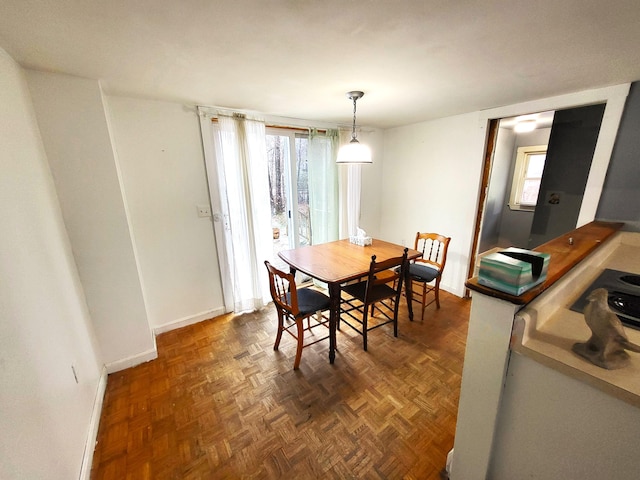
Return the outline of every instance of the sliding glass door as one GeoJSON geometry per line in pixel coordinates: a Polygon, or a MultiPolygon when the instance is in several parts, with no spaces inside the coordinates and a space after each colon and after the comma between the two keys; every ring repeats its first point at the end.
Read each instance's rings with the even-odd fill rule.
{"type": "Polygon", "coordinates": [[[271,223],[273,231],[273,258],[277,261],[277,253],[283,250],[311,244],[312,236],[309,202],[308,165],[307,161],[308,135],[290,130],[272,128],[267,130],[266,137],[271,217],[271,223]]]}
{"type": "Polygon", "coordinates": [[[226,311],[240,312],[259,308],[268,301],[269,294],[264,265],[265,259],[285,270],[289,268],[278,256],[279,251],[337,239],[339,214],[337,168],[335,162],[338,132],[288,128],[266,128],[263,121],[247,118],[242,114],[222,112],[212,115],[202,110],[201,129],[211,201],[214,228],[226,311]]]}

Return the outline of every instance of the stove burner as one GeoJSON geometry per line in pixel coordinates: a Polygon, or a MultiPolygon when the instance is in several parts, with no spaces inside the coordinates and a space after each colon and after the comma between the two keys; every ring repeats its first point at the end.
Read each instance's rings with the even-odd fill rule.
{"type": "Polygon", "coordinates": [[[608,301],[609,306],[622,314],[636,318],[640,318],[640,298],[636,296],[615,291],[613,292],[609,292],[608,301]]]}
{"type": "Polygon", "coordinates": [[[587,303],[586,297],[594,290],[598,288],[605,288],[608,292],[608,304],[611,309],[625,325],[633,328],[640,329],[640,275],[626,272],[609,269],[605,269],[582,294],[574,304],[569,308],[573,311],[582,313],[587,303]]]}
{"type": "Polygon", "coordinates": [[[640,275],[625,275],[621,277],[620,276],[620,281],[631,285],[640,287],[640,275]]]}

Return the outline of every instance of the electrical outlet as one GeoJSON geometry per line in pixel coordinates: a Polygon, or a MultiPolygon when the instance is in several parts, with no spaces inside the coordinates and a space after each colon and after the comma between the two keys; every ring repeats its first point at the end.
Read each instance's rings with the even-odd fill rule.
{"type": "Polygon", "coordinates": [[[200,217],[211,217],[211,209],[209,205],[197,205],[197,210],[199,218],[200,217]]]}

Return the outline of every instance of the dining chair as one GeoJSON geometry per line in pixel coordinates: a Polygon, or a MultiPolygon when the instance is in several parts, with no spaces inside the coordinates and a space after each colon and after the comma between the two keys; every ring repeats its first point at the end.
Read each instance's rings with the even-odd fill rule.
{"type": "Polygon", "coordinates": [[[422,253],[422,257],[409,264],[409,277],[412,284],[412,301],[417,301],[421,303],[421,320],[423,320],[425,308],[435,301],[437,308],[440,308],[439,293],[441,277],[445,266],[448,248],[451,238],[437,233],[423,233],[417,232],[415,241],[414,248],[422,253]],[[434,293],[434,298],[427,303],[427,294],[434,293]]]}
{"type": "Polygon", "coordinates": [[[338,329],[342,321],[363,336],[363,348],[367,352],[367,335],[369,331],[391,323],[394,325],[394,337],[398,336],[398,311],[401,295],[404,275],[408,266],[407,255],[409,250],[405,247],[403,256],[389,259],[376,263],[376,256],[372,255],[369,271],[366,280],[344,286],[341,291],[348,295],[341,298],[340,318],[338,322],[338,329]],[[374,317],[374,305],[382,318],[374,317]],[[376,319],[373,324],[369,324],[370,316],[376,319]],[[368,313],[371,306],[371,315],[368,313]]]}
{"type": "Polygon", "coordinates": [[[287,332],[297,340],[297,348],[293,369],[298,370],[303,349],[321,341],[330,338],[328,334],[305,344],[305,332],[313,334],[312,329],[321,326],[329,328],[329,316],[321,313],[330,310],[330,300],[328,296],[316,290],[309,288],[297,288],[294,274],[284,272],[271,265],[269,261],[265,261],[269,276],[270,292],[278,314],[278,329],[273,351],[278,350],[283,332],[287,332]],[[304,319],[307,319],[307,327],[304,326],[304,319]]]}

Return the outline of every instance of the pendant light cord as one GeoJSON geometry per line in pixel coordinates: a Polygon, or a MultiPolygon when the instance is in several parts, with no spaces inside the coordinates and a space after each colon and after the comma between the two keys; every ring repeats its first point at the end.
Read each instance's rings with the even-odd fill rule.
{"type": "Polygon", "coordinates": [[[353,118],[352,137],[352,141],[356,140],[356,103],[357,99],[354,95],[353,100],[353,118]]]}

